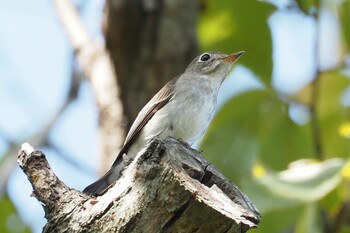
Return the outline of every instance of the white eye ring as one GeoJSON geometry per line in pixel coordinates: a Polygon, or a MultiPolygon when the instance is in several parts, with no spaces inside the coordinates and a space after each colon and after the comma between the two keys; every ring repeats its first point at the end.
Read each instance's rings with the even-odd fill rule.
{"type": "Polygon", "coordinates": [[[210,60],[211,57],[210,54],[207,53],[203,53],[205,54],[201,55],[199,61],[204,62],[210,60]]]}

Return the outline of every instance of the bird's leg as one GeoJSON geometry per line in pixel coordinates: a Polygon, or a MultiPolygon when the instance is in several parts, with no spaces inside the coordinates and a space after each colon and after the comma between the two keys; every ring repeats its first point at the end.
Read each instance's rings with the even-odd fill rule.
{"type": "Polygon", "coordinates": [[[187,142],[182,140],[181,138],[176,139],[187,148],[191,148],[192,149],[191,145],[187,142]]]}

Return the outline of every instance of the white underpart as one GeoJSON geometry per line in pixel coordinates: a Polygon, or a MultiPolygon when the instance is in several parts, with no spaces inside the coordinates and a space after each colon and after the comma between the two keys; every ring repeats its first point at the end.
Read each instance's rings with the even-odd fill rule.
{"type": "Polygon", "coordinates": [[[157,137],[164,139],[170,136],[191,144],[202,137],[214,116],[216,107],[217,97],[218,91],[224,78],[226,77],[227,73],[218,73],[218,77],[204,77],[194,76],[179,80],[176,84],[177,90],[174,91],[176,93],[168,103],[155,114],[142,130],[138,138],[128,151],[128,156],[134,158],[138,151],[144,147],[152,138],[157,137]],[[200,88],[197,82],[201,82],[200,88]]]}

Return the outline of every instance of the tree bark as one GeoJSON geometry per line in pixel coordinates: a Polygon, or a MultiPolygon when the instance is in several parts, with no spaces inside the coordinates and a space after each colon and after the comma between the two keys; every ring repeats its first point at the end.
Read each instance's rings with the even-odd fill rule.
{"type": "Polygon", "coordinates": [[[108,0],[106,3],[104,28],[107,48],[110,52],[117,73],[118,83],[120,86],[122,100],[124,108],[124,116],[127,122],[127,129],[129,129],[133,121],[146,102],[171,79],[183,72],[192,59],[196,58],[198,51],[197,46],[196,27],[196,23],[199,7],[198,1],[175,0],[108,0]]]}
{"type": "Polygon", "coordinates": [[[42,232],[153,232],[208,232],[212,233],[221,232],[245,232],[249,229],[257,226],[261,217],[254,205],[237,187],[228,180],[196,151],[172,138],[166,140],[154,139],[149,146],[139,153],[135,159],[126,169],[122,177],[108,190],[101,196],[93,197],[68,187],[56,177],[48,164],[44,154],[39,151],[35,151],[27,145],[23,145],[19,153],[18,160],[20,166],[32,184],[35,197],[42,203],[48,222],[42,232]]]}

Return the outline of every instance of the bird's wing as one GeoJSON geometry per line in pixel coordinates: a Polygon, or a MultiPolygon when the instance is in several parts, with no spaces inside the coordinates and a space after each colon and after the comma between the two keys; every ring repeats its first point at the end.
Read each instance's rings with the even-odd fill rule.
{"type": "Polygon", "coordinates": [[[123,146],[112,166],[119,164],[122,160],[123,154],[127,152],[129,148],[136,139],[141,131],[147,123],[154,115],[157,111],[164,107],[173,96],[174,86],[179,76],[170,81],[151,99],[139,113],[133,124],[130,129],[126,138],[123,146]]]}

